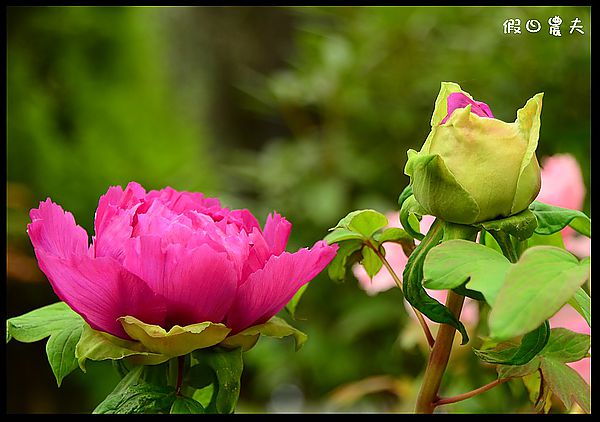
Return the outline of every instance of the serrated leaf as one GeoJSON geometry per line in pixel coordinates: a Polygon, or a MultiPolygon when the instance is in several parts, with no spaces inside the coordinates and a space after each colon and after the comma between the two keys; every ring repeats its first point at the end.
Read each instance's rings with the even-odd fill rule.
{"type": "Polygon", "coordinates": [[[368,276],[372,279],[381,269],[383,264],[381,260],[377,255],[372,249],[368,247],[364,247],[362,250],[362,258],[360,262],[364,268],[368,276]]]}
{"type": "Polygon", "coordinates": [[[547,235],[560,231],[568,225],[580,233],[591,238],[591,220],[587,215],[580,211],[555,206],[543,203],[535,200],[529,207],[537,219],[538,225],[534,232],[547,235]]]}
{"type": "Polygon", "coordinates": [[[547,246],[538,246],[525,250],[518,262],[510,267],[506,275],[505,281],[497,295],[489,317],[490,336],[500,340],[509,339],[526,333],[534,329],[557,312],[575,293],[589,277],[590,271],[589,265],[584,262],[580,262],[568,252],[558,248],[547,246]]]}
{"type": "Polygon", "coordinates": [[[340,242],[338,251],[333,259],[327,267],[328,274],[331,280],[338,282],[344,282],[348,268],[360,260],[360,251],[363,246],[363,241],[357,241],[349,240],[349,241],[340,242]]]}
{"type": "Polygon", "coordinates": [[[340,229],[344,229],[351,232],[357,233],[368,239],[376,232],[388,225],[387,217],[381,213],[371,209],[365,209],[363,210],[357,210],[350,213],[342,219],[339,222],[332,230],[336,231],[340,229]]]}
{"type": "Polygon", "coordinates": [[[423,286],[423,264],[428,252],[440,242],[444,234],[443,223],[441,220],[436,220],[431,227],[427,234],[411,255],[408,260],[403,273],[403,284],[405,297],[410,304],[434,322],[449,324],[458,330],[462,336],[462,344],[468,343],[468,335],[464,326],[449,309],[427,294],[423,286]]]}
{"type": "Polygon", "coordinates": [[[423,268],[424,282],[424,287],[438,290],[458,288],[466,282],[465,287],[482,293],[489,305],[493,305],[497,294],[504,282],[505,277],[511,265],[509,261],[501,254],[490,248],[470,241],[462,240],[449,240],[431,249],[425,259],[423,268]]]}
{"type": "Polygon", "coordinates": [[[215,389],[211,401],[206,408],[207,413],[229,414],[234,412],[239,396],[241,379],[241,375],[243,370],[242,349],[240,348],[231,349],[215,348],[196,350],[193,354],[197,360],[199,365],[203,365],[211,369],[214,373],[216,378],[215,389]]]}
{"type": "Polygon", "coordinates": [[[514,236],[520,240],[524,240],[530,237],[534,232],[537,226],[537,222],[536,217],[532,211],[528,209],[526,209],[518,213],[505,218],[497,219],[478,223],[476,226],[489,231],[502,231],[514,236]]]}
{"type": "Polygon", "coordinates": [[[204,407],[197,401],[191,398],[186,397],[182,396],[177,396],[171,407],[170,412],[172,414],[201,414],[205,413],[204,407]]]}
{"type": "Polygon", "coordinates": [[[563,403],[568,410],[576,403],[587,413],[591,413],[591,388],[579,374],[572,368],[561,362],[551,359],[542,359],[540,366],[544,379],[552,391],[563,403]]]}
{"type": "Polygon", "coordinates": [[[494,364],[509,365],[513,365],[517,366],[526,364],[530,361],[547,345],[550,335],[550,330],[548,322],[546,320],[542,325],[535,330],[523,336],[520,345],[516,346],[510,346],[506,347],[501,344],[494,349],[482,350],[473,349],[474,353],[481,359],[486,362],[494,364]]]}
{"type": "Polygon", "coordinates": [[[576,291],[575,295],[567,302],[586,320],[589,327],[591,327],[591,299],[589,295],[585,291],[582,287],[576,291]]]}

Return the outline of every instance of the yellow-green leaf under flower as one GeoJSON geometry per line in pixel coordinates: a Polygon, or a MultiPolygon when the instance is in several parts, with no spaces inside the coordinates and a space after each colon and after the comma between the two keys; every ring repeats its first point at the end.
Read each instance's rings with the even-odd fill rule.
{"type": "Polygon", "coordinates": [[[194,350],[209,347],[217,344],[224,340],[230,332],[231,329],[222,324],[208,321],[189,325],[183,327],[175,325],[168,331],[157,325],[147,324],[131,316],[126,316],[119,319],[126,333],[132,338],[142,343],[149,351],[174,357],[187,354],[194,350]]]}
{"type": "Polygon", "coordinates": [[[270,320],[262,324],[250,327],[228,338],[221,342],[221,346],[231,348],[242,347],[242,351],[247,351],[255,345],[261,335],[272,337],[281,338],[292,335],[294,338],[296,351],[299,350],[307,339],[306,334],[293,327],[279,317],[272,317],[270,320]]]}

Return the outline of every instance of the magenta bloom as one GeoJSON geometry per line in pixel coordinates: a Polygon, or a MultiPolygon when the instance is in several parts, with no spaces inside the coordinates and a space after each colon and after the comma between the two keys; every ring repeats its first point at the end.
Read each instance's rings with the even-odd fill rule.
{"type": "Polygon", "coordinates": [[[325,268],[335,255],[338,247],[319,240],[311,249],[303,248],[293,254],[285,251],[292,224],[277,213],[269,214],[263,230],[249,210],[231,210],[222,207],[217,199],[204,197],[201,193],[180,192],[168,187],[159,191],[146,192],[138,183],[132,182],[123,190],[120,186],[112,187],[100,198],[94,221],[95,233],[90,246],[86,231],[76,224],[72,215],[48,199],[30,212],[31,221],[28,230],[40,268],[46,275],[58,297],[84,318],[92,328],[123,338],[129,338],[117,318],[127,316],[168,329],[175,325],[183,326],[206,321],[225,324],[234,334],[250,326],[266,322],[284,307],[298,290],[325,268]]]}
{"type": "Polygon", "coordinates": [[[444,124],[450,117],[453,111],[459,108],[464,108],[470,104],[471,106],[471,112],[481,117],[494,118],[490,108],[486,103],[473,100],[461,92],[453,92],[448,96],[447,101],[447,114],[441,122],[440,124],[444,124]]]}

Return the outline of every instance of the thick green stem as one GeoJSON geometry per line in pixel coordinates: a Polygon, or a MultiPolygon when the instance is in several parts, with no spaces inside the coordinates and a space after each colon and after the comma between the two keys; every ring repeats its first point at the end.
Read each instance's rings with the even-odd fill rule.
{"type": "MultiPolygon", "coordinates": [[[[435,342],[430,355],[419,394],[417,398],[415,411],[418,413],[433,413],[439,398],[438,393],[441,384],[442,378],[447,366],[451,352],[456,329],[452,326],[448,324],[440,324],[435,342]]],[[[463,239],[473,241],[476,239],[478,230],[471,226],[450,223],[446,222],[444,225],[444,234],[441,242],[456,239],[463,239]]],[[[449,289],[446,301],[446,306],[455,317],[459,319],[465,297],[449,289]]]]}
{"type": "MultiPolygon", "coordinates": [[[[440,324],[440,326],[429,359],[420,391],[417,400],[415,411],[418,413],[432,413],[435,408],[435,403],[438,399],[438,392],[442,378],[448,363],[456,330],[455,328],[447,324],[440,324]]],[[[464,300],[464,296],[457,294],[449,289],[446,303],[446,307],[458,318],[460,314],[464,300]]]]}

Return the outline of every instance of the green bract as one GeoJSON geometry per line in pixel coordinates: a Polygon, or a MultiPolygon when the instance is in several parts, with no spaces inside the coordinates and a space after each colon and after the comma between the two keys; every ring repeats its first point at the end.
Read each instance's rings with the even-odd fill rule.
{"type": "Polygon", "coordinates": [[[409,150],[405,173],[410,176],[414,197],[428,213],[447,221],[462,224],[472,224],[512,215],[526,209],[538,194],[541,186],[540,168],[535,153],[539,136],[541,107],[543,94],[539,93],[527,101],[526,105],[517,111],[517,119],[511,123],[488,117],[481,117],[471,112],[471,105],[455,109],[445,124],[440,124],[447,114],[447,97],[454,92],[460,92],[472,99],[458,84],[444,82],[438,95],[431,123],[432,129],[420,151],[409,150]]]}

